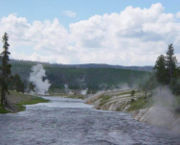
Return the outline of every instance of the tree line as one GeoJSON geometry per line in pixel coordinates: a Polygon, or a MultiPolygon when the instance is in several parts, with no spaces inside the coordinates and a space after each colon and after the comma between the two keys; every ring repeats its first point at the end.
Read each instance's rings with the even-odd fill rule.
{"type": "Polygon", "coordinates": [[[139,86],[140,89],[143,90],[145,97],[152,96],[153,90],[160,86],[168,86],[171,90],[174,95],[180,95],[180,66],[178,66],[178,62],[176,57],[174,53],[174,48],[173,44],[169,44],[168,48],[165,55],[161,54],[162,55],[158,56],[152,71],[151,75],[146,78],[145,79],[145,80],[140,83],[139,86]]]}
{"type": "Polygon", "coordinates": [[[180,66],[177,65],[177,61],[178,62],[175,55],[174,54],[174,49],[173,44],[170,44],[168,47],[168,49],[165,56],[164,55],[160,55],[157,59],[154,68],[155,72],[155,76],[159,84],[162,85],[169,86],[173,93],[177,95],[179,95],[180,93],[180,66]]]}

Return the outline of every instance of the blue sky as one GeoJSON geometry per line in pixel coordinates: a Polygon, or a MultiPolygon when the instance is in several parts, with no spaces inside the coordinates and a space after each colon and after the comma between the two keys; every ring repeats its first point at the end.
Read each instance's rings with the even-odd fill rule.
{"type": "MultiPolygon", "coordinates": [[[[38,61],[44,61],[54,63],[76,64],[89,63],[103,63],[123,65],[154,65],[157,57],[161,54],[165,54],[169,43],[173,43],[175,48],[176,56],[180,62],[180,0],[62,0],[0,0],[0,35],[1,37],[5,31],[9,34],[9,38],[11,53],[11,57],[15,59],[20,59],[38,61]]],[[[0,49],[2,45],[0,41],[0,49]]]]}
{"type": "Polygon", "coordinates": [[[29,21],[38,20],[54,19],[55,17],[59,19],[62,24],[67,27],[70,23],[89,18],[91,16],[98,14],[103,15],[101,14],[108,13],[116,12],[118,13],[128,6],[147,8],[151,6],[152,4],[160,2],[165,8],[165,11],[169,13],[175,13],[180,10],[180,0],[0,0],[0,17],[6,16],[12,13],[14,13],[18,15],[18,16],[22,16],[26,17],[29,21]],[[65,10],[69,10],[74,12],[78,15],[73,19],[63,15],[63,11],[67,11],[65,10]]]}

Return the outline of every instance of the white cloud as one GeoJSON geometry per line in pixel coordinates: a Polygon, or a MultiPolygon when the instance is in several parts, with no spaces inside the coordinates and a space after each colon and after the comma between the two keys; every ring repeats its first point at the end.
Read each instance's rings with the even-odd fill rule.
{"type": "Polygon", "coordinates": [[[70,10],[65,10],[64,12],[63,10],[63,15],[64,15],[71,18],[74,18],[78,15],[76,13],[70,10]]]}
{"type": "Polygon", "coordinates": [[[177,12],[176,15],[177,18],[180,18],[180,12],[177,12]]]}
{"type": "Polygon", "coordinates": [[[159,2],[146,9],[128,7],[120,13],[115,13],[100,15],[96,15],[89,18],[89,19],[70,24],[69,29],[63,27],[56,18],[52,21],[35,21],[31,23],[24,17],[17,17],[16,15],[12,14],[7,17],[0,18],[0,35],[2,35],[5,31],[9,33],[12,55],[15,58],[24,59],[45,61],[61,63],[102,63],[118,64],[123,65],[153,65],[158,55],[165,53],[166,50],[169,43],[174,43],[175,48],[178,60],[180,61],[180,22],[178,21],[177,14],[165,13],[163,7],[159,2]]]}

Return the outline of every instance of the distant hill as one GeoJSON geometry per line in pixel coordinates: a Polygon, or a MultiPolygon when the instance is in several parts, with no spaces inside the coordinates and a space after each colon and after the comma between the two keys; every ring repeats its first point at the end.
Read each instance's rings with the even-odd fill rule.
{"type": "Polygon", "coordinates": [[[116,65],[102,64],[96,64],[90,63],[92,64],[79,64],[71,65],[67,65],[57,64],[62,67],[66,67],[69,68],[67,67],[82,68],[119,68],[131,70],[135,70],[146,71],[152,71],[152,68],[154,67],[150,66],[141,66],[143,67],[139,66],[126,66],[116,65]]]}
{"type": "Polygon", "coordinates": [[[85,64],[71,65],[57,64],[53,64],[37,62],[27,61],[11,60],[10,62],[12,65],[12,71],[14,74],[17,73],[20,75],[23,80],[27,81],[29,77],[29,75],[31,71],[31,67],[37,63],[41,63],[44,67],[46,71],[47,77],[50,81],[52,85],[50,89],[63,89],[65,84],[69,84],[67,85],[72,89],[81,89],[88,88],[91,90],[96,90],[106,88],[111,88],[119,86],[126,84],[131,85],[133,85],[139,81],[146,76],[150,74],[149,71],[151,71],[153,67],[149,66],[142,67],[134,66],[131,67],[127,66],[112,65],[104,64],[85,64]]]}
{"type": "Polygon", "coordinates": [[[12,64],[23,63],[30,65],[34,65],[40,63],[46,65],[50,65],[57,66],[63,68],[119,68],[131,70],[147,71],[152,71],[153,67],[154,66],[127,66],[117,65],[101,64],[92,63],[84,64],[55,64],[57,63],[52,64],[44,62],[29,61],[17,60],[11,60],[11,62],[12,64]]]}

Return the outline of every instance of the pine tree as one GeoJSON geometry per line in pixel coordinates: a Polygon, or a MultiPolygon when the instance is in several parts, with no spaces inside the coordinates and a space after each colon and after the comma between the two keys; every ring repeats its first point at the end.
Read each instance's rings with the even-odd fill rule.
{"type": "Polygon", "coordinates": [[[166,64],[168,75],[167,73],[168,79],[168,84],[170,84],[173,80],[173,78],[175,78],[177,66],[176,65],[177,61],[175,56],[174,55],[174,49],[173,44],[171,44],[168,46],[168,50],[166,54],[166,64]]]}
{"type": "Polygon", "coordinates": [[[9,59],[10,52],[8,50],[9,46],[8,41],[8,37],[7,33],[4,33],[3,38],[2,36],[3,44],[3,50],[1,54],[1,60],[2,58],[1,62],[2,60],[1,64],[2,62],[1,67],[1,104],[3,107],[7,105],[7,101],[6,96],[8,92],[8,82],[10,78],[11,70],[11,65],[8,63],[9,59]]]}
{"type": "Polygon", "coordinates": [[[156,62],[155,67],[154,66],[156,78],[159,83],[164,85],[168,85],[171,89],[174,94],[180,94],[180,68],[177,67],[177,61],[175,56],[174,55],[174,49],[173,44],[170,44],[168,47],[167,54],[166,52],[166,57],[162,56],[164,55],[159,56],[156,62]]]}
{"type": "Polygon", "coordinates": [[[160,55],[157,60],[154,68],[155,72],[155,76],[156,76],[158,82],[165,85],[165,84],[169,83],[167,81],[167,76],[166,61],[164,55],[160,55]]]}
{"type": "Polygon", "coordinates": [[[16,75],[12,76],[9,87],[9,89],[13,89],[17,91],[17,92],[21,92],[24,93],[25,86],[23,81],[21,79],[19,75],[18,74],[14,74],[16,75]]]}

